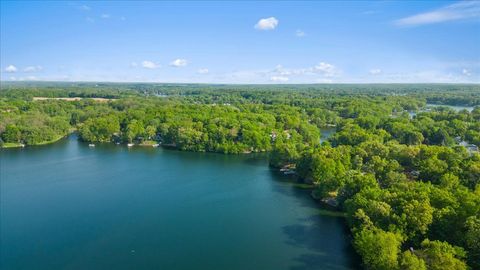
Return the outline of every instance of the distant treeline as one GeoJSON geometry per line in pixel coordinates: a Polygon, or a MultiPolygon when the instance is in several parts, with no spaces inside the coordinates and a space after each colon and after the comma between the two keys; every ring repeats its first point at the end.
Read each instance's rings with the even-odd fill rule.
{"type": "Polygon", "coordinates": [[[2,96],[17,97],[28,97],[40,95],[51,97],[92,97],[115,98],[135,95],[150,96],[185,96],[203,100],[215,100],[229,102],[237,102],[241,100],[252,102],[270,103],[287,102],[299,102],[307,97],[314,98],[326,98],[342,96],[387,96],[406,95],[435,104],[470,106],[480,105],[480,85],[476,84],[337,84],[263,85],[181,84],[151,83],[100,83],[78,82],[1,82],[2,96]]]}

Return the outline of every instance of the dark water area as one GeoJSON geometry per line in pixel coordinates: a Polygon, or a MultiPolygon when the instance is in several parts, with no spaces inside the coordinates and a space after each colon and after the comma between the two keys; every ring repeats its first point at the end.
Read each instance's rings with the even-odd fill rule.
{"type": "Polygon", "coordinates": [[[358,261],[351,248],[348,231],[342,218],[324,214],[310,196],[310,191],[298,188],[286,177],[270,169],[265,155],[228,155],[184,152],[155,148],[127,147],[113,144],[98,145],[92,149],[72,136],[59,142],[47,146],[0,150],[0,266],[1,270],[18,269],[244,269],[278,270],[325,269],[355,269],[358,261]]]}
{"type": "Polygon", "coordinates": [[[329,127],[320,129],[321,133],[321,137],[320,142],[323,142],[328,140],[332,135],[336,133],[336,127],[332,127],[328,128],[329,127]]]}

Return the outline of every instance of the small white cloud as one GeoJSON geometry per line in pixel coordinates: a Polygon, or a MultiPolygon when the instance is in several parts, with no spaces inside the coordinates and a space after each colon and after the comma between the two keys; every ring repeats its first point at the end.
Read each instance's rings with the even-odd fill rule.
{"type": "Polygon", "coordinates": [[[432,11],[418,14],[400,19],[395,21],[394,23],[399,26],[413,26],[438,23],[449,21],[452,21],[465,19],[476,18],[480,17],[480,1],[461,1],[432,11]]]}
{"type": "Polygon", "coordinates": [[[108,19],[112,16],[109,14],[102,14],[101,17],[103,19],[108,19]]]}
{"type": "Polygon", "coordinates": [[[335,66],[331,64],[324,62],[320,62],[320,63],[313,67],[312,70],[312,71],[316,73],[320,73],[327,77],[331,77],[336,75],[337,74],[337,70],[335,66]]]}
{"type": "Polygon", "coordinates": [[[307,75],[312,76],[320,75],[324,77],[336,77],[341,73],[334,65],[324,62],[320,62],[320,63],[312,67],[292,69],[288,69],[283,67],[282,65],[278,65],[272,70],[268,73],[272,73],[276,76],[303,76],[307,75]]]}
{"type": "Polygon", "coordinates": [[[42,68],[44,67],[40,66],[36,65],[38,66],[28,66],[23,69],[24,72],[38,72],[44,69],[42,68]]]}
{"type": "Polygon", "coordinates": [[[86,17],[85,20],[90,23],[94,23],[95,21],[96,20],[91,17],[86,17]]]}
{"type": "Polygon", "coordinates": [[[372,69],[368,72],[372,75],[377,75],[381,73],[383,71],[380,69],[372,69]]]}
{"type": "Polygon", "coordinates": [[[289,78],[284,76],[271,76],[270,79],[270,81],[277,82],[285,82],[289,81],[289,78]]]}
{"type": "Polygon", "coordinates": [[[187,65],[188,63],[189,62],[185,59],[177,59],[173,61],[170,64],[170,66],[177,67],[183,67],[187,65]]]}
{"type": "Polygon", "coordinates": [[[467,76],[471,76],[471,72],[469,70],[465,69],[463,69],[462,72],[463,75],[467,76]]]}
{"type": "Polygon", "coordinates": [[[13,65],[11,65],[7,66],[4,70],[6,71],[4,72],[12,73],[17,72],[17,68],[13,65]]]}
{"type": "Polygon", "coordinates": [[[138,67],[138,63],[134,62],[131,62],[130,65],[132,67],[138,67]]]}
{"type": "Polygon", "coordinates": [[[276,18],[272,17],[268,17],[270,18],[261,19],[255,24],[254,28],[258,30],[271,30],[275,29],[278,25],[279,21],[276,18]]]}
{"type": "Polygon", "coordinates": [[[39,79],[35,76],[28,76],[24,78],[24,80],[31,81],[37,80],[39,79]]]}
{"type": "Polygon", "coordinates": [[[278,73],[278,74],[283,76],[287,76],[292,74],[292,71],[286,69],[281,65],[277,65],[274,70],[274,72],[278,73]]]}
{"type": "Polygon", "coordinates": [[[306,35],[304,31],[300,30],[296,30],[295,36],[296,35],[298,37],[304,37],[306,35]]]}
{"type": "Polygon", "coordinates": [[[141,64],[143,68],[150,69],[155,69],[160,67],[161,66],[151,61],[146,60],[141,63],[141,64]]]}
{"type": "Polygon", "coordinates": [[[200,68],[202,69],[198,69],[197,72],[199,74],[208,74],[209,72],[210,71],[206,68],[200,68]]]}

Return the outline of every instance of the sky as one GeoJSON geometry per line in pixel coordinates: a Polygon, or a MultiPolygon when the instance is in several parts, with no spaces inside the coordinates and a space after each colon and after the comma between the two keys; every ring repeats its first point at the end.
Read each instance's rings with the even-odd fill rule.
{"type": "Polygon", "coordinates": [[[0,80],[5,81],[95,81],[128,82],[279,84],[314,83],[480,83],[480,1],[402,1],[242,2],[197,1],[183,2],[112,1],[104,2],[56,1],[2,1],[0,3],[0,80]]]}

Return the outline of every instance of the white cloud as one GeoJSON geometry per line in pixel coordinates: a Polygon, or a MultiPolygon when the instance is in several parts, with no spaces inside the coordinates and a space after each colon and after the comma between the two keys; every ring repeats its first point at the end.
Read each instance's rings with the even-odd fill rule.
{"type": "Polygon", "coordinates": [[[308,75],[312,76],[317,76],[319,75],[325,77],[336,77],[341,73],[334,65],[324,62],[320,62],[320,63],[312,67],[292,69],[285,68],[281,65],[277,65],[274,69],[269,72],[272,73],[276,76],[303,76],[308,75]]]}
{"type": "Polygon", "coordinates": [[[135,62],[131,62],[130,65],[132,67],[137,67],[138,65],[139,64],[135,62]]]}
{"type": "Polygon", "coordinates": [[[296,30],[295,36],[296,35],[298,37],[304,37],[306,35],[304,31],[300,30],[296,30]]]}
{"type": "Polygon", "coordinates": [[[103,19],[108,19],[112,16],[109,14],[102,14],[101,17],[103,19]]]}
{"type": "Polygon", "coordinates": [[[381,73],[383,71],[380,69],[372,69],[368,72],[372,75],[377,75],[381,73]]]}
{"type": "Polygon", "coordinates": [[[91,17],[86,17],[85,20],[90,23],[94,23],[95,21],[96,20],[91,17]]]}
{"type": "Polygon", "coordinates": [[[23,69],[24,72],[38,72],[44,69],[42,68],[44,67],[40,66],[36,65],[38,66],[28,66],[23,69]]]}
{"type": "Polygon", "coordinates": [[[197,72],[199,74],[208,74],[209,73],[209,69],[205,68],[200,68],[202,69],[198,69],[197,72]]]}
{"type": "MultiPolygon", "coordinates": [[[[381,83],[479,83],[480,77],[472,75],[473,76],[466,76],[463,74],[453,73],[448,71],[436,70],[420,70],[416,71],[408,72],[384,73],[380,74],[382,75],[377,76],[374,82],[381,83]]],[[[365,82],[373,82],[369,80],[365,82]]]]}
{"type": "Polygon", "coordinates": [[[395,21],[394,23],[399,26],[413,26],[438,23],[449,21],[461,20],[480,17],[480,1],[462,1],[457,3],[453,4],[428,12],[418,14],[400,19],[395,21]]]}
{"type": "Polygon", "coordinates": [[[160,67],[161,66],[151,61],[145,60],[144,62],[143,60],[141,64],[143,68],[150,69],[155,69],[160,67]]]}
{"type": "Polygon", "coordinates": [[[325,76],[330,77],[334,76],[337,72],[336,67],[333,65],[328,63],[322,62],[321,62],[312,68],[314,72],[323,74],[325,76]]]}
{"type": "Polygon", "coordinates": [[[86,11],[88,11],[92,9],[88,6],[86,5],[82,5],[78,7],[80,8],[79,9],[86,11]]]}
{"type": "Polygon", "coordinates": [[[183,67],[187,65],[188,63],[189,62],[185,59],[177,59],[173,61],[170,64],[170,66],[177,67],[183,67]]]}
{"type": "Polygon", "coordinates": [[[279,22],[276,18],[272,17],[268,17],[270,18],[261,19],[255,24],[254,28],[258,30],[272,30],[276,28],[279,22]]]}
{"type": "Polygon", "coordinates": [[[271,76],[270,79],[270,81],[277,82],[285,82],[289,81],[289,78],[284,76],[271,76]]]}
{"type": "Polygon", "coordinates": [[[462,71],[462,74],[466,76],[471,76],[472,75],[470,71],[469,70],[464,68],[462,71]]]}
{"type": "Polygon", "coordinates": [[[5,72],[12,73],[16,72],[17,70],[17,69],[14,65],[10,65],[5,68],[5,72]]]}
{"type": "Polygon", "coordinates": [[[290,70],[285,69],[282,65],[278,65],[274,68],[273,72],[279,75],[285,76],[286,74],[287,76],[292,74],[292,71],[290,70]]]}

